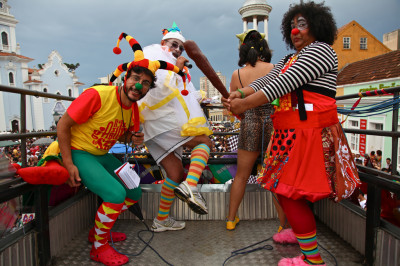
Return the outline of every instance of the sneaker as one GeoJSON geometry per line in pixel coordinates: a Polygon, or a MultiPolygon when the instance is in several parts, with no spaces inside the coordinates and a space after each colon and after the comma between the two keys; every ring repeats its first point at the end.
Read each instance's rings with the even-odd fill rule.
{"type": "Polygon", "coordinates": [[[239,219],[236,215],[235,218],[233,221],[231,221],[227,219],[226,222],[226,229],[229,230],[234,230],[236,226],[239,223],[239,219]]]}
{"type": "Polygon", "coordinates": [[[178,198],[187,203],[190,209],[196,213],[202,215],[208,214],[208,210],[206,206],[205,200],[202,196],[198,191],[197,187],[193,187],[189,186],[187,182],[183,181],[179,186],[174,189],[174,193],[178,198]]]}
{"type": "Polygon", "coordinates": [[[171,217],[168,217],[168,218],[162,221],[161,221],[156,218],[154,220],[151,229],[154,232],[161,232],[169,230],[172,231],[180,230],[185,228],[185,222],[181,221],[177,221],[171,217]]]}

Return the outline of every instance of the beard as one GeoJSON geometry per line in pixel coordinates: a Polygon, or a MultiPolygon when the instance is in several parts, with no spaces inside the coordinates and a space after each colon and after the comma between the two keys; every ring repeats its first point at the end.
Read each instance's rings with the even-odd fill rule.
{"type": "Polygon", "coordinates": [[[135,88],[136,87],[132,86],[129,88],[124,88],[123,90],[127,98],[132,102],[136,102],[144,97],[143,93],[135,88]],[[128,91],[133,91],[137,94],[139,95],[139,99],[136,99],[132,98],[128,95],[128,91]]]}

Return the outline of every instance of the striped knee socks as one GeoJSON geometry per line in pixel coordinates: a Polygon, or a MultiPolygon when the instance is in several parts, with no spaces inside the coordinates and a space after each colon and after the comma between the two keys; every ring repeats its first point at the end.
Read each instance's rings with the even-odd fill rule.
{"type": "Polygon", "coordinates": [[[295,234],[298,240],[300,247],[301,250],[303,254],[303,260],[307,263],[312,265],[315,264],[323,264],[324,262],[321,257],[318,249],[318,245],[316,237],[316,231],[312,231],[312,232],[304,234],[295,234]]]}
{"type": "Polygon", "coordinates": [[[157,217],[158,221],[162,221],[168,218],[171,206],[175,197],[174,192],[174,188],[178,186],[180,184],[175,182],[168,178],[166,178],[162,186],[161,193],[161,197],[159,209],[157,217]]]}
{"type": "Polygon", "coordinates": [[[189,170],[186,180],[189,186],[197,186],[197,184],[202,173],[202,172],[207,164],[210,152],[210,148],[205,144],[200,144],[193,148],[193,149],[191,153],[191,159],[190,163],[189,170]]]}

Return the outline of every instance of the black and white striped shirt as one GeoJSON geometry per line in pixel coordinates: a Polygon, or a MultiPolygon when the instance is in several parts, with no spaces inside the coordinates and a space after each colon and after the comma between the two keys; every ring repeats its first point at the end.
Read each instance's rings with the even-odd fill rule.
{"type": "Polygon", "coordinates": [[[327,89],[336,92],[336,82],[338,71],[338,62],[336,53],[328,44],[320,42],[314,42],[301,50],[295,63],[287,69],[285,73],[280,74],[281,70],[284,66],[285,62],[285,58],[281,59],[274,69],[269,72],[269,74],[254,81],[250,85],[255,91],[262,90],[266,96],[269,102],[291,92],[305,84],[307,84],[327,89]]]}

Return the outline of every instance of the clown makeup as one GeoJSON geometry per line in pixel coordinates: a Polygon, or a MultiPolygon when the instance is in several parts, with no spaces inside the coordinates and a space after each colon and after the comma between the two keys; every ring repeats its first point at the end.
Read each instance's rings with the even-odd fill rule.
{"type": "Polygon", "coordinates": [[[164,41],[165,45],[167,46],[174,57],[177,58],[183,53],[184,49],[183,44],[180,40],[173,39],[169,39],[164,41]]]}
{"type": "Polygon", "coordinates": [[[316,40],[316,39],[310,31],[307,21],[301,14],[297,14],[294,18],[292,22],[292,28],[290,37],[293,45],[296,50],[299,51],[316,40]]]}
{"type": "Polygon", "coordinates": [[[170,44],[171,46],[171,48],[178,49],[182,52],[184,52],[185,49],[184,49],[183,45],[179,45],[176,41],[170,42],[172,41],[165,41],[165,42],[170,44]]]}
{"type": "Polygon", "coordinates": [[[301,31],[302,30],[304,30],[308,28],[308,24],[306,19],[304,17],[300,16],[297,19],[297,26],[296,26],[294,18],[291,22],[291,29],[297,28],[297,29],[301,31]]]}
{"type": "Polygon", "coordinates": [[[139,100],[145,96],[151,86],[151,77],[143,73],[137,74],[132,73],[130,77],[126,79],[126,81],[124,85],[124,90],[123,90],[126,97],[130,102],[134,102],[139,100]]]}
{"type": "MultiPolygon", "coordinates": [[[[138,89],[137,87],[139,87],[141,86],[136,86],[137,83],[142,85],[143,88],[148,89],[149,89],[151,85],[151,81],[147,80],[143,80],[140,84],[141,77],[137,75],[134,75],[134,74],[130,76],[130,80],[131,78],[133,82],[134,80],[135,86],[138,89]]],[[[138,90],[143,89],[141,88],[138,90]]]]}

